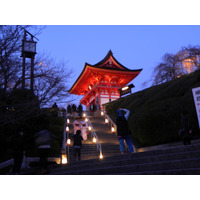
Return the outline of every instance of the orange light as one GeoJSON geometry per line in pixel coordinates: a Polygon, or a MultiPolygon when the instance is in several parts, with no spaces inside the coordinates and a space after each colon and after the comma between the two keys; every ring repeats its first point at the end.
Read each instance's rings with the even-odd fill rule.
{"type": "Polygon", "coordinates": [[[62,154],[62,159],[61,163],[64,164],[68,163],[67,162],[67,158],[66,154],[62,154]]]}
{"type": "Polygon", "coordinates": [[[91,130],[92,129],[90,125],[88,128],[88,130],[91,130]]]}
{"type": "Polygon", "coordinates": [[[93,137],[93,142],[96,143],[96,139],[97,138],[93,137]]]}
{"type": "Polygon", "coordinates": [[[103,156],[101,151],[100,154],[99,158],[102,159],[103,159],[103,156]]]}

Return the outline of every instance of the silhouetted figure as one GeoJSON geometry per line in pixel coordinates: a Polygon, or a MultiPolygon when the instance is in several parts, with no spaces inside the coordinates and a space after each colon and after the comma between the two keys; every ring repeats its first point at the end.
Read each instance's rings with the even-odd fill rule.
{"type": "Polygon", "coordinates": [[[67,107],[67,113],[71,115],[72,113],[72,109],[70,103],[67,107]]]}
{"type": "Polygon", "coordinates": [[[81,158],[81,154],[82,142],[83,139],[81,135],[81,131],[79,130],[77,130],[75,135],[73,135],[73,160],[76,161],[76,158],[78,154],[78,159],[80,162],[81,158]]]}
{"type": "Polygon", "coordinates": [[[101,112],[99,103],[97,103],[95,107],[95,117],[100,117],[100,112],[101,112]]]}
{"type": "Polygon", "coordinates": [[[95,103],[93,102],[91,102],[90,105],[90,112],[91,116],[94,116],[95,107],[95,103]]]}
{"type": "Polygon", "coordinates": [[[13,174],[18,174],[20,173],[21,165],[23,160],[24,148],[24,143],[23,134],[22,130],[20,130],[16,133],[18,134],[13,138],[13,155],[14,161],[13,174]]]}
{"type": "Polygon", "coordinates": [[[73,104],[72,107],[73,116],[75,119],[76,115],[77,108],[75,104],[73,104]]]}
{"type": "Polygon", "coordinates": [[[130,132],[128,126],[128,122],[127,122],[130,112],[129,110],[125,109],[118,109],[117,112],[116,123],[117,127],[118,141],[119,139],[120,150],[121,154],[124,154],[125,147],[124,145],[124,141],[125,139],[127,146],[128,144],[129,152],[132,153],[133,153],[133,146],[132,144],[130,132]],[[126,112],[125,116],[123,112],[124,111],[126,112]]]}
{"type": "Polygon", "coordinates": [[[59,109],[56,103],[57,102],[55,102],[52,107],[52,116],[57,117],[58,117],[58,113],[59,109]]]}
{"type": "Polygon", "coordinates": [[[79,104],[78,108],[78,112],[80,119],[82,116],[83,108],[81,104],[79,104]]]}
{"type": "Polygon", "coordinates": [[[181,114],[181,128],[179,133],[182,138],[184,146],[185,145],[190,145],[191,143],[192,135],[192,131],[190,125],[189,118],[187,112],[188,111],[183,111],[181,114]]]}
{"type": "Polygon", "coordinates": [[[47,170],[48,168],[48,157],[50,152],[52,139],[56,137],[52,134],[52,133],[45,129],[39,132],[34,135],[35,139],[35,142],[38,147],[38,149],[40,160],[41,173],[44,174],[48,172],[47,170]]]}

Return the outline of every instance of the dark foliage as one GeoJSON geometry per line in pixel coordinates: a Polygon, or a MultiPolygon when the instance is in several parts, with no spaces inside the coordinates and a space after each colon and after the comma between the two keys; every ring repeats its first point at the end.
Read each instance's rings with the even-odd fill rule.
{"type": "Polygon", "coordinates": [[[191,123],[193,130],[194,137],[199,137],[199,132],[198,121],[195,107],[192,92],[192,88],[200,87],[200,69],[189,75],[186,75],[178,79],[164,83],[160,85],[152,87],[106,104],[110,115],[115,118],[117,108],[128,108],[131,112],[129,119],[129,125],[133,138],[140,142],[140,146],[148,146],[172,142],[180,140],[178,134],[180,127],[180,114],[183,110],[187,110],[189,114],[191,123]]]}

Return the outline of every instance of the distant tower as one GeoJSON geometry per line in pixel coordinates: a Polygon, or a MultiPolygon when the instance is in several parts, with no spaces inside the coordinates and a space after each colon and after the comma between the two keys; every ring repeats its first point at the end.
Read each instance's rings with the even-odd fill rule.
{"type": "Polygon", "coordinates": [[[22,53],[21,57],[23,57],[22,70],[22,88],[25,89],[25,58],[30,58],[31,60],[31,75],[30,88],[33,95],[34,76],[34,60],[36,52],[36,43],[37,42],[33,41],[34,36],[30,33],[24,29],[24,36],[22,42],[22,53]],[[30,38],[30,40],[27,40],[27,34],[29,34],[30,38]]]}

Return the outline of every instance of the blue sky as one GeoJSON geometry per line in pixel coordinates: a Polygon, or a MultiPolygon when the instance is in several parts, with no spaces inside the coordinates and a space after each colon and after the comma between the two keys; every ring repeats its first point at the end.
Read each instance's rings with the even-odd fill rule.
{"type": "MultiPolygon", "coordinates": [[[[48,25],[38,37],[37,49],[38,53],[42,52],[50,54],[53,58],[60,60],[65,60],[67,63],[67,68],[73,70],[74,75],[72,79],[68,80],[69,87],[71,87],[78,77],[83,69],[85,62],[93,65],[102,60],[111,48],[114,56],[121,64],[130,69],[138,69],[143,68],[143,71],[131,82],[136,86],[131,90],[134,92],[142,90],[152,85],[151,79],[153,71],[157,64],[162,61],[162,56],[166,53],[177,53],[183,46],[194,45],[200,45],[199,37],[200,35],[200,26],[184,25],[48,25]]],[[[81,97],[74,103],[78,103],[81,97]]]]}
{"type": "MultiPolygon", "coordinates": [[[[15,1],[11,0],[0,3],[3,8],[0,13],[0,24],[12,25],[14,24],[27,25],[48,25],[38,37],[39,41],[37,44],[37,52],[50,54],[53,58],[58,59],[65,60],[68,68],[73,70],[74,74],[74,78],[69,81],[68,85],[71,87],[83,69],[85,62],[92,64],[96,64],[106,56],[107,52],[111,49],[115,58],[123,65],[130,69],[138,69],[143,68],[143,70],[137,78],[132,82],[135,86],[133,92],[140,91],[151,85],[151,78],[153,70],[160,61],[165,53],[177,53],[183,46],[194,45],[199,45],[200,28],[199,23],[199,5],[197,0],[184,1],[172,0],[142,0],[138,1],[126,0],[122,1],[112,0],[103,0],[99,1],[85,0],[68,1],[66,0],[48,1],[48,4],[44,1],[35,0],[31,5],[25,8],[24,0],[15,1]]],[[[78,98],[77,103],[82,98],[78,98]]]]}
{"type": "MultiPolygon", "coordinates": [[[[9,25],[58,25],[56,26],[47,26],[45,30],[38,36],[37,51],[50,53],[53,58],[68,60],[68,67],[74,69],[74,79],[69,82],[69,86],[72,85],[84,67],[84,63],[95,64],[104,58],[108,51],[111,49],[116,59],[122,64],[130,69],[144,68],[142,72],[133,82],[134,85],[133,92],[144,89],[143,82],[150,81],[153,69],[161,60],[162,56],[166,53],[175,53],[181,49],[181,47],[189,45],[199,45],[200,41],[199,0],[184,1],[176,0],[142,0],[138,1],[128,0],[119,1],[115,0],[103,0],[99,1],[89,0],[82,0],[70,1],[66,0],[48,1],[35,0],[34,2],[28,3],[23,0],[1,1],[0,24],[9,25]],[[131,25],[129,26],[85,26],[86,25],[131,25]],[[198,25],[196,26],[176,26],[179,25],[189,25],[198,25]],[[173,26],[159,26],[161,25],[175,25],[173,26]],[[83,26],[76,26],[82,24],[83,26]]],[[[172,194],[176,198],[175,188],[183,186],[184,182],[176,177],[158,177],[160,180],[154,178],[149,180],[145,177],[134,177],[134,180],[122,177],[117,177],[115,182],[114,177],[105,179],[105,177],[93,177],[85,183],[85,177],[76,176],[63,183],[61,179],[53,181],[59,181],[58,190],[55,190],[55,185],[50,184],[51,181],[45,182],[54,193],[52,194],[57,198],[63,198],[63,193],[58,191],[66,191],[66,186],[72,195],[78,188],[73,186],[79,181],[79,185],[89,185],[90,189],[90,194],[89,199],[93,199],[96,194],[96,188],[102,188],[98,195],[104,199],[103,195],[118,187],[119,181],[129,183],[119,187],[131,191],[135,187],[134,194],[135,199],[143,194],[143,199],[151,197],[158,200],[164,192],[166,199],[170,199],[172,194]],[[158,191],[156,196],[154,191],[155,185],[158,191]],[[170,192],[166,193],[166,188],[170,187],[170,192]],[[149,192],[143,193],[144,188],[149,192]],[[92,186],[89,181],[95,183],[92,186]]],[[[23,186],[24,197],[32,193],[32,189],[29,178],[23,182],[29,183],[23,186]]],[[[19,183],[19,179],[9,181],[6,176],[2,183],[6,186],[12,184],[18,190],[15,186],[19,183]]],[[[129,193],[121,195],[117,192],[112,194],[112,198],[129,198],[129,193]]],[[[194,189],[193,183],[190,195],[197,196],[198,188],[194,189]]],[[[31,183],[41,184],[38,188],[43,190],[44,181],[36,182],[31,179],[31,183]]],[[[80,192],[77,196],[81,198],[85,191],[85,187],[79,187],[80,192]]],[[[177,192],[177,198],[186,199],[187,195],[177,192]]],[[[3,191],[5,195],[10,194],[10,187],[4,187],[3,191]]]]}

